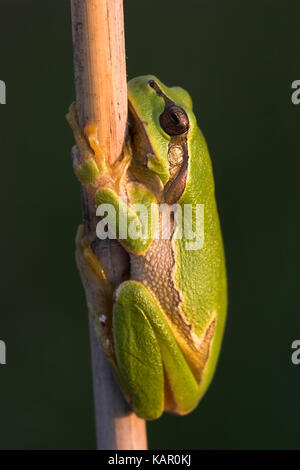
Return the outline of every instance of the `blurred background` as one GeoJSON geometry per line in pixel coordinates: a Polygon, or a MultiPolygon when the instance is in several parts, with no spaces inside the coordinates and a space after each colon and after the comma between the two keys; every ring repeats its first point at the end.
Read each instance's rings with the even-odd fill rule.
{"type": "MultiPolygon", "coordinates": [[[[198,121],[209,145],[215,174],[216,192],[226,249],[229,289],[229,311],[221,358],[211,387],[195,412],[185,417],[165,415],[159,420],[148,424],[149,447],[155,449],[299,449],[300,389],[300,367],[291,363],[291,341],[300,338],[300,308],[299,293],[300,251],[299,246],[300,108],[291,103],[291,82],[300,78],[300,1],[260,0],[243,1],[181,0],[124,0],[128,78],[147,73],[155,74],[168,85],[181,85],[191,93],[198,121]]],[[[89,337],[85,298],[74,261],[74,237],[81,215],[79,186],[73,174],[69,157],[73,138],[63,115],[74,97],[70,10],[69,1],[2,0],[0,24],[0,77],[7,85],[7,104],[0,107],[1,198],[3,202],[1,232],[1,299],[0,338],[7,344],[7,365],[0,365],[0,449],[94,449],[95,440],[89,337]]]]}

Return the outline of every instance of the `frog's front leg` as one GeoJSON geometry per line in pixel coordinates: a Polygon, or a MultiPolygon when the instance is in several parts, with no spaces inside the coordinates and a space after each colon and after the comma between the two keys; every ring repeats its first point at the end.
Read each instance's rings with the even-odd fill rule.
{"type": "Polygon", "coordinates": [[[113,311],[113,324],[114,346],[118,367],[128,387],[134,409],[139,416],[146,419],[154,419],[159,417],[166,408],[180,414],[186,414],[196,407],[199,400],[199,387],[193,374],[179,346],[176,341],[165,315],[154,297],[144,285],[136,281],[126,281],[119,286],[116,292],[116,299],[113,311]]]}
{"type": "Polygon", "coordinates": [[[75,173],[79,180],[94,200],[97,207],[101,205],[110,205],[115,212],[116,237],[127,250],[136,253],[143,253],[151,243],[155,235],[158,222],[158,213],[157,200],[152,191],[136,181],[131,183],[127,170],[131,160],[131,154],[130,147],[124,146],[122,157],[115,164],[111,165],[101,149],[97,136],[97,126],[91,122],[86,125],[83,133],[78,122],[76,106],[72,104],[66,117],[73,131],[77,146],[73,151],[73,164],[75,173]]]}
{"type": "Polygon", "coordinates": [[[108,208],[112,207],[114,211],[113,215],[115,223],[115,236],[126,249],[128,251],[136,254],[140,254],[146,251],[155,236],[158,224],[158,210],[157,201],[154,195],[142,185],[138,183],[128,183],[126,187],[126,197],[122,199],[117,192],[110,188],[101,188],[96,192],[95,199],[98,210],[102,207],[105,212],[108,208]]]}
{"type": "Polygon", "coordinates": [[[88,122],[82,131],[78,121],[77,109],[75,103],[72,103],[66,116],[68,122],[73,132],[76,143],[76,147],[72,151],[73,161],[73,165],[75,173],[81,183],[93,198],[96,191],[100,186],[117,187],[119,184],[130,162],[130,153],[126,152],[121,161],[116,162],[114,165],[110,165],[109,160],[102,150],[98,140],[96,123],[92,122],[88,122]]]}

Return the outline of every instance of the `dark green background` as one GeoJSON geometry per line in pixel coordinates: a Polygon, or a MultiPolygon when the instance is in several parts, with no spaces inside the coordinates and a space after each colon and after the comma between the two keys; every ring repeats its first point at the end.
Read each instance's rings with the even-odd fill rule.
{"type": "MultiPolygon", "coordinates": [[[[199,123],[208,141],[214,167],[217,197],[226,248],[229,286],[229,314],[222,352],[216,375],[209,391],[195,412],[186,417],[166,416],[148,425],[149,446],[156,449],[299,448],[300,390],[300,368],[291,364],[291,342],[300,337],[299,296],[300,233],[299,210],[300,142],[299,121],[300,109],[291,104],[291,81],[300,78],[300,1],[259,1],[125,0],[126,39],[128,78],[151,72],[169,85],[182,85],[191,93],[199,123]]],[[[0,106],[1,196],[1,301],[0,338],[7,343],[7,365],[0,367],[0,449],[83,449],[95,447],[89,341],[85,299],[74,261],[74,235],[81,218],[79,186],[72,172],[69,154],[74,140],[63,116],[74,97],[69,1],[2,0],[0,26],[0,78],[7,84],[7,104],[0,106]]]]}

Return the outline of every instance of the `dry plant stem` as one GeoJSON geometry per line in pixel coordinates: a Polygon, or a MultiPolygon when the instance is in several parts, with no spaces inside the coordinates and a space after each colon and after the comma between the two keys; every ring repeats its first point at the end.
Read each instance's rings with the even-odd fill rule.
{"type": "MultiPolygon", "coordinates": [[[[127,116],[127,92],[125,58],[123,9],[123,0],[71,0],[75,77],[76,99],[79,121],[82,128],[90,119],[98,124],[98,137],[104,151],[112,163],[118,158],[121,152],[125,135],[127,116]]],[[[136,416],[125,402],[106,360],[95,337],[90,314],[91,347],[98,449],[146,449],[147,445],[145,422],[136,416]]],[[[127,266],[127,257],[116,241],[105,240],[97,244],[96,254],[100,259],[112,284],[116,286],[121,282],[127,266]]],[[[85,191],[82,191],[83,215],[86,233],[92,242],[95,237],[96,216],[94,204],[85,191]]]]}

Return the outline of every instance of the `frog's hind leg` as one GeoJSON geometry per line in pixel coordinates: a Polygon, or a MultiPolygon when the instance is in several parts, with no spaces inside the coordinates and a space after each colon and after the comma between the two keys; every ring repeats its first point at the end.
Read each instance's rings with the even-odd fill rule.
{"type": "Polygon", "coordinates": [[[113,311],[113,322],[114,344],[118,366],[127,384],[135,411],[141,418],[152,419],[158,418],[165,409],[181,414],[189,413],[198,404],[199,387],[177,343],[164,314],[161,310],[156,300],[144,285],[136,281],[124,281],[116,291],[116,301],[113,311]],[[165,375],[168,379],[165,385],[165,375]],[[166,403],[168,397],[170,402],[166,403]]]}
{"type": "Polygon", "coordinates": [[[103,347],[104,351],[110,360],[114,356],[112,336],[111,332],[112,326],[113,288],[108,279],[101,263],[93,252],[88,239],[84,234],[84,230],[83,225],[79,225],[76,237],[76,260],[81,277],[85,290],[89,311],[92,315],[94,323],[96,335],[103,347]]]}
{"type": "Polygon", "coordinates": [[[127,385],[134,409],[139,416],[146,419],[154,419],[158,417],[162,414],[164,406],[164,398],[163,394],[164,388],[163,369],[160,351],[155,335],[150,323],[142,310],[136,305],[126,307],[120,304],[116,304],[114,311],[113,321],[114,329],[114,340],[118,366],[127,385]]]}

